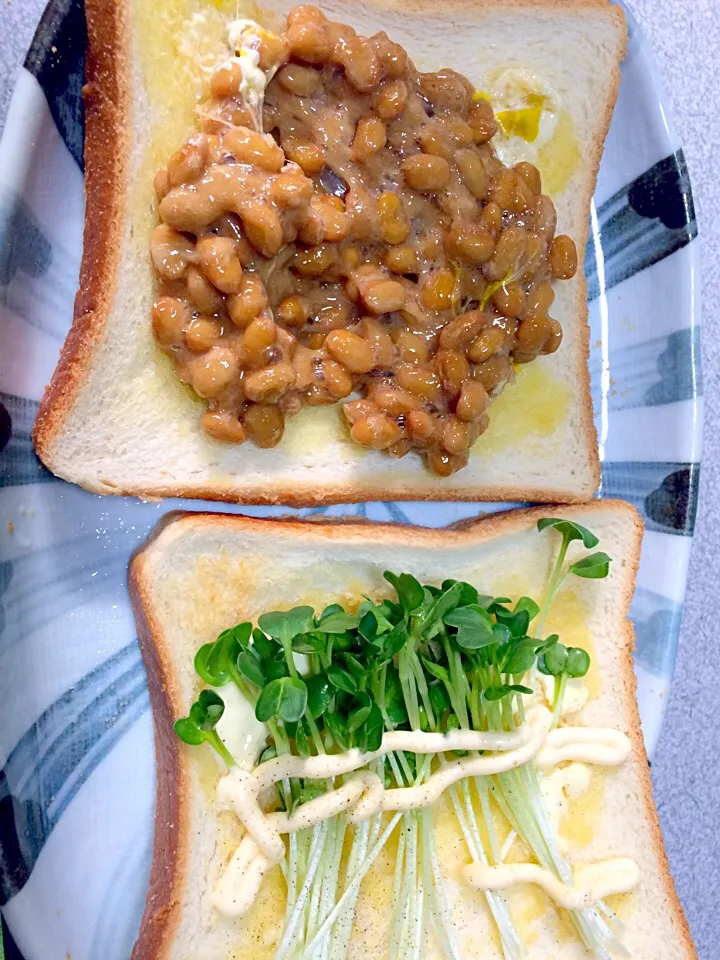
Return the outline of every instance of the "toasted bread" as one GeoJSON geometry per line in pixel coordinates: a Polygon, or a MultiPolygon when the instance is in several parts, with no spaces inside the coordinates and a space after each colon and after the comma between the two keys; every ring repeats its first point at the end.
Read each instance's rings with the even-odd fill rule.
{"type": "MultiPolygon", "coordinates": [[[[74,320],[55,374],[42,402],[34,433],[37,454],[53,472],[92,491],[153,497],[180,496],[252,503],[299,505],[379,499],[583,501],[598,489],[599,468],[589,383],[586,284],[582,273],[559,286],[553,312],[565,331],[560,351],[523,367],[490,409],[491,428],[473,447],[469,465],[447,479],[431,475],[415,454],[398,461],[350,442],[340,406],[306,408],[289,423],[282,443],[270,450],[212,440],[199,426],[204,404],[181,384],[154,341],[150,321],[154,282],[148,251],[150,232],[157,221],[152,176],[193,129],[200,55],[222,46],[223,27],[231,17],[249,15],[274,26],[291,5],[287,0],[268,0],[266,4],[180,0],[168,7],[157,0],[87,0],[89,43],[86,96],[86,220],[84,254],[74,320]]],[[[575,238],[581,265],[588,233],[589,209],[604,141],[617,92],[626,34],[621,8],[600,0],[502,0],[490,3],[471,0],[374,0],[364,5],[328,0],[325,12],[367,34],[381,29],[404,46],[421,69],[455,68],[482,89],[494,72],[506,67],[519,68],[551,89],[558,104],[560,132],[538,161],[558,212],[558,230],[575,238]]]]}
{"type": "MultiPolygon", "coordinates": [[[[238,827],[219,814],[214,788],[222,772],[208,748],[190,749],[176,738],[171,722],[186,713],[198,690],[192,659],[197,648],[227,627],[271,609],[309,603],[319,610],[327,603],[356,601],[362,594],[388,595],[382,570],[409,571],[423,581],[439,583],[448,577],[463,578],[492,594],[540,596],[557,547],[557,534],[536,532],[536,520],[548,511],[530,508],[443,530],[336,522],[266,521],[237,516],[179,514],[162,526],[132,561],[130,581],[156,723],[157,797],[154,858],[146,909],[132,960],[253,958],[256,940],[272,950],[273,929],[283,915],[282,882],[268,889],[254,921],[227,921],[214,912],[207,896],[238,840],[238,827]]],[[[653,801],[636,700],[632,660],[633,632],[627,617],[639,559],[641,523],[634,510],[625,503],[607,501],[562,509],[562,516],[589,525],[613,560],[607,580],[573,580],[557,598],[559,616],[552,625],[566,642],[588,647],[593,661],[587,680],[590,697],[572,721],[581,725],[613,727],[627,733],[633,745],[630,757],[620,768],[594,773],[598,786],[568,819],[569,861],[575,865],[612,856],[631,856],[640,867],[640,886],[612,905],[624,924],[624,944],[633,960],[690,960],[695,954],[668,868],[653,801]]],[[[530,898],[530,907],[517,900],[518,916],[527,915],[528,958],[574,960],[588,955],[546,900],[530,898]]],[[[350,956],[384,957],[382,932],[388,909],[387,895],[374,899],[370,892],[351,941],[350,956]]],[[[501,957],[484,902],[477,898],[462,915],[471,918],[466,942],[483,946],[465,950],[465,956],[501,957]]],[[[457,897],[462,896],[452,878],[447,881],[457,897]]]]}

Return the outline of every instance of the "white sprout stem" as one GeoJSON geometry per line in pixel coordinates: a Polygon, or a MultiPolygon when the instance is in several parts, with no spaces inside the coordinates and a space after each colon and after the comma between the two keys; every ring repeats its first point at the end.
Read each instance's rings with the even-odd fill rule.
{"type": "MultiPolygon", "coordinates": [[[[346,908],[336,921],[334,932],[330,931],[331,943],[330,952],[333,959],[342,960],[346,956],[353,923],[355,908],[359,894],[359,887],[353,896],[349,898],[346,908]]],[[[367,851],[370,828],[370,821],[363,821],[355,830],[347,865],[345,880],[346,885],[364,859],[367,851]]]]}
{"type": "Polygon", "coordinates": [[[397,906],[400,902],[404,885],[406,840],[404,824],[399,833],[393,884],[392,904],[394,905],[390,944],[388,950],[388,957],[392,958],[396,953],[396,942],[399,938],[399,924],[401,915],[398,911],[397,906]]]}
{"type": "Polygon", "coordinates": [[[292,946],[293,937],[303,916],[314,878],[319,866],[328,829],[328,821],[324,821],[318,827],[313,829],[313,835],[308,858],[308,866],[305,880],[292,913],[289,924],[286,925],[283,937],[276,953],[276,960],[284,960],[292,946]]]}
{"type": "MultiPolygon", "coordinates": [[[[519,768],[497,776],[499,789],[496,795],[513,828],[528,844],[542,866],[553,871],[564,882],[569,882],[572,875],[568,864],[559,852],[557,842],[540,789],[535,768],[532,764],[526,764],[519,768]],[[522,811],[518,809],[518,803],[522,804],[522,811]]],[[[620,947],[619,941],[596,907],[569,911],[569,915],[586,947],[600,960],[611,960],[604,944],[612,942],[614,947],[620,947]]]]}
{"type": "Polygon", "coordinates": [[[490,849],[494,862],[498,863],[501,859],[496,829],[490,806],[488,790],[489,790],[487,778],[482,777],[475,777],[475,785],[480,801],[483,817],[487,826],[490,849]]]}
{"type": "MultiPolygon", "coordinates": [[[[408,867],[406,888],[407,892],[408,907],[406,921],[403,927],[411,953],[411,960],[415,960],[414,955],[414,942],[418,911],[421,907],[418,894],[417,867],[417,845],[418,838],[417,819],[413,811],[408,814],[409,818],[410,835],[408,846],[408,867]]],[[[407,951],[403,950],[402,957],[406,956],[407,951]]]]}
{"type": "Polygon", "coordinates": [[[306,905],[304,929],[298,931],[300,935],[299,939],[303,942],[312,935],[312,931],[317,925],[317,916],[319,909],[321,892],[328,863],[328,859],[332,846],[332,835],[334,831],[334,820],[329,820],[328,826],[319,866],[313,881],[311,892],[306,905]]]}
{"type": "MultiPolygon", "coordinates": [[[[410,817],[409,813],[404,813],[401,830],[402,846],[402,869],[398,895],[394,900],[394,912],[391,938],[388,955],[390,960],[403,960],[403,948],[409,909],[408,898],[408,885],[410,865],[411,830],[410,817]]],[[[397,851],[400,853],[400,842],[397,851]]]]}
{"type": "Polygon", "coordinates": [[[463,960],[455,939],[450,910],[446,899],[434,845],[434,839],[432,819],[432,811],[426,808],[422,812],[422,833],[423,863],[426,887],[431,893],[431,907],[433,918],[437,927],[443,947],[447,956],[452,960],[463,960]]]}
{"type": "MultiPolygon", "coordinates": [[[[329,866],[326,870],[323,878],[319,908],[319,918],[315,917],[312,926],[308,928],[308,937],[315,935],[317,924],[323,922],[331,911],[336,899],[346,828],[346,821],[344,817],[336,817],[334,834],[332,841],[332,855],[329,866]]],[[[321,956],[329,954],[331,931],[329,931],[322,945],[321,956]]]]}
{"type": "MultiPolygon", "coordinates": [[[[374,845],[382,827],[383,816],[381,812],[372,817],[372,827],[369,821],[365,821],[355,828],[351,847],[345,872],[344,887],[349,884],[359,866],[364,862],[368,847],[374,845]]],[[[349,899],[343,912],[335,922],[335,929],[328,934],[325,943],[333,960],[343,960],[346,956],[354,918],[355,909],[360,892],[358,887],[349,899]]],[[[374,771],[383,782],[384,770],[385,758],[379,758],[374,764],[374,771]]],[[[324,910],[323,921],[327,914],[324,910]]]]}
{"type": "Polygon", "coordinates": [[[287,893],[286,916],[285,925],[287,925],[293,910],[297,894],[298,852],[298,835],[292,832],[289,837],[287,881],[287,893]]]}
{"type": "Polygon", "coordinates": [[[425,887],[422,874],[417,877],[417,893],[415,899],[415,921],[411,954],[412,960],[420,960],[424,917],[425,897],[425,887]]]}
{"type": "Polygon", "coordinates": [[[343,894],[328,917],[322,925],[310,944],[303,953],[303,957],[311,957],[313,950],[326,934],[343,911],[353,892],[359,888],[362,881],[387,841],[402,815],[399,811],[392,818],[368,855],[365,862],[343,894]]]}
{"type": "Polygon", "coordinates": [[[500,851],[499,858],[499,863],[504,863],[518,835],[514,829],[511,829],[500,851]]]}
{"type": "MultiPolygon", "coordinates": [[[[484,895],[490,911],[499,933],[504,956],[508,960],[516,960],[524,954],[524,947],[513,925],[508,906],[504,899],[497,893],[493,891],[484,891],[484,895]]],[[[474,861],[487,865],[488,861],[474,816],[471,811],[475,829],[471,830],[466,814],[461,805],[459,795],[455,786],[450,789],[451,798],[460,826],[471,856],[474,861]]]]}

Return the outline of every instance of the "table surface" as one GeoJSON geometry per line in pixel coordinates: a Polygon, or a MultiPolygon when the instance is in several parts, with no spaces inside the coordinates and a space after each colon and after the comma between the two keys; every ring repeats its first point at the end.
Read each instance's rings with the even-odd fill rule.
{"type": "MultiPolygon", "coordinates": [[[[650,40],[668,91],[690,171],[698,212],[703,273],[703,353],[705,400],[705,430],[697,529],[694,543],[676,671],[663,728],[653,764],[655,792],[672,872],[684,905],[701,960],[717,960],[718,913],[717,892],[720,887],[720,769],[718,740],[710,707],[716,692],[708,686],[720,676],[720,644],[715,621],[716,592],[720,581],[720,506],[720,397],[717,372],[720,361],[720,351],[714,337],[720,338],[720,229],[720,184],[715,165],[720,144],[719,101],[713,64],[720,41],[720,0],[627,0],[650,40]]],[[[15,81],[46,0],[1,0],[3,29],[0,33],[0,132],[15,81]]]]}

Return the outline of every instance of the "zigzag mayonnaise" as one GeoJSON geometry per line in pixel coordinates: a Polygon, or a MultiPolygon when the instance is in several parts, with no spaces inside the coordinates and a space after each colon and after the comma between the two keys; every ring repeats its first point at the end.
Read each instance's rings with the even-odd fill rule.
{"type": "Polygon", "coordinates": [[[533,760],[542,768],[570,759],[596,765],[620,765],[630,753],[630,742],[624,734],[603,728],[565,727],[551,731],[551,713],[546,707],[537,705],[528,712],[526,724],[511,732],[478,732],[460,729],[446,734],[400,731],[385,733],[380,750],[367,754],[355,749],[342,754],[308,757],[285,756],[263,763],[251,772],[236,769],[223,778],[218,785],[218,797],[221,807],[233,810],[248,831],[211,898],[219,913],[230,918],[240,916],[252,905],[265,872],[282,860],[286,849],[281,834],[306,828],[342,813],[354,824],[378,813],[419,808],[433,803],[451,784],[470,776],[489,776],[513,769],[533,760]],[[258,799],[264,788],[287,778],[328,780],[356,773],[380,757],[399,750],[421,754],[442,754],[457,750],[486,752],[482,755],[446,761],[420,786],[386,789],[377,775],[365,769],[334,789],[298,808],[294,813],[264,813],[258,799]]]}

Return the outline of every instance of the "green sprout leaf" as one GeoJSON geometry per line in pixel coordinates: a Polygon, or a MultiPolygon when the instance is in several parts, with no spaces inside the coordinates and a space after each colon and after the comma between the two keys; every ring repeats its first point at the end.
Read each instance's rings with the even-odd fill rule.
{"type": "Polygon", "coordinates": [[[322,632],[334,634],[343,633],[357,628],[358,624],[358,617],[343,611],[339,612],[336,611],[326,616],[323,614],[317,625],[317,629],[322,632]]]}
{"type": "Polygon", "coordinates": [[[263,665],[267,680],[270,681],[289,676],[289,669],[283,652],[276,652],[272,659],[266,661],[263,665]]]}
{"type": "Polygon", "coordinates": [[[305,731],[303,722],[301,720],[297,725],[294,738],[297,752],[301,757],[308,757],[311,753],[307,735],[305,731]]]}
{"type": "Polygon", "coordinates": [[[436,717],[440,718],[451,706],[448,694],[445,686],[441,683],[436,683],[429,686],[429,695],[431,706],[436,717]]]}
{"type": "Polygon", "coordinates": [[[276,758],[278,756],[276,746],[272,745],[266,747],[262,752],[258,760],[259,764],[276,758]]]}
{"type": "Polygon", "coordinates": [[[325,722],[335,742],[341,750],[345,750],[349,749],[350,739],[345,721],[338,713],[328,713],[325,717],[325,722]]]}
{"type": "Polygon", "coordinates": [[[502,666],[502,671],[513,675],[525,674],[534,664],[536,659],[536,642],[533,640],[523,640],[510,645],[507,649],[504,658],[504,662],[502,666]]]}
{"type": "Polygon", "coordinates": [[[455,642],[465,650],[475,650],[494,642],[492,619],[486,610],[476,604],[464,607],[459,607],[447,614],[444,620],[446,624],[457,628],[457,633],[454,638],[455,642]]]}
{"type": "Polygon", "coordinates": [[[416,578],[409,574],[405,573],[398,575],[386,570],[383,574],[384,578],[395,588],[400,604],[407,613],[412,613],[422,604],[425,598],[425,594],[423,588],[416,578]]]}
{"type": "Polygon", "coordinates": [[[210,690],[201,690],[198,699],[191,707],[188,717],[178,719],[173,726],[177,734],[185,743],[195,746],[206,742],[210,744],[229,767],[234,766],[235,762],[219,736],[215,728],[225,709],[224,702],[218,694],[210,690]]]}
{"type": "Polygon", "coordinates": [[[243,676],[257,687],[262,688],[265,684],[266,680],[262,665],[255,654],[247,651],[242,651],[238,656],[236,661],[238,669],[243,676]]]}
{"type": "Polygon", "coordinates": [[[547,528],[554,528],[562,536],[566,543],[576,540],[582,540],[583,544],[587,549],[591,549],[598,545],[599,539],[589,530],[585,527],[577,523],[559,518],[544,518],[537,521],[537,528],[540,533],[547,528]]]}
{"type": "Polygon", "coordinates": [[[373,647],[375,651],[375,668],[379,667],[390,662],[393,658],[405,645],[408,641],[409,637],[406,621],[402,621],[392,628],[390,632],[376,638],[373,642],[373,647]]]}
{"type": "Polygon", "coordinates": [[[350,671],[345,669],[338,664],[334,663],[328,668],[327,675],[329,680],[332,685],[338,689],[351,694],[355,694],[358,689],[357,681],[350,671]]]}
{"type": "Polygon", "coordinates": [[[325,714],[331,703],[336,692],[325,674],[318,674],[310,677],[306,682],[308,698],[308,707],[313,718],[317,719],[325,714]]]}
{"type": "Polygon", "coordinates": [[[530,623],[540,612],[540,606],[530,597],[522,596],[515,605],[514,610],[515,614],[523,611],[528,613],[530,623]]]}
{"type": "Polygon", "coordinates": [[[197,724],[198,728],[205,732],[212,731],[222,716],[225,708],[224,702],[218,694],[210,690],[201,690],[198,699],[192,706],[190,712],[190,719],[197,724]]]}
{"type": "Polygon", "coordinates": [[[271,681],[264,687],[256,704],[256,718],[263,723],[276,717],[288,723],[297,722],[303,716],[307,703],[307,688],[305,683],[301,678],[282,677],[271,681]]]}
{"type": "Polygon", "coordinates": [[[252,630],[252,645],[254,649],[258,654],[262,660],[271,659],[277,653],[278,645],[267,637],[258,627],[252,630]]]}
{"type": "Polygon", "coordinates": [[[387,667],[385,694],[385,709],[388,717],[393,725],[397,727],[408,722],[408,716],[402,689],[399,673],[395,666],[391,664],[387,667]]]}
{"type": "Polygon", "coordinates": [[[439,664],[434,662],[423,656],[421,656],[421,660],[426,671],[432,676],[446,683],[450,684],[450,678],[448,670],[439,664]]]}
{"type": "Polygon", "coordinates": [[[263,632],[281,643],[284,647],[288,646],[296,636],[311,632],[315,629],[314,612],[311,606],[299,606],[287,611],[275,611],[261,615],[258,620],[258,625],[263,632]]]}
{"type": "Polygon", "coordinates": [[[528,610],[522,609],[516,612],[510,611],[503,607],[498,607],[495,613],[497,623],[506,626],[511,636],[516,639],[522,638],[526,635],[529,628],[530,616],[528,610]]]}
{"type": "Polygon", "coordinates": [[[359,684],[367,674],[367,670],[355,655],[345,652],[340,655],[348,669],[359,684]]]}
{"type": "Polygon", "coordinates": [[[477,589],[469,583],[449,579],[442,582],[442,590],[443,594],[447,593],[452,587],[459,585],[459,593],[458,606],[465,606],[478,603],[479,599],[479,595],[477,589]]]}
{"type": "Polygon", "coordinates": [[[567,647],[567,659],[565,665],[564,671],[567,676],[571,678],[578,678],[586,675],[590,666],[590,656],[584,649],[575,647],[567,647]]]}
{"type": "MultiPolygon", "coordinates": [[[[358,624],[358,631],[364,639],[371,643],[373,642],[380,631],[377,617],[374,611],[368,610],[363,613],[358,624]]],[[[387,627],[390,628],[389,622],[387,627]]]]}
{"type": "Polygon", "coordinates": [[[608,554],[602,552],[598,552],[582,558],[570,565],[569,572],[583,578],[590,579],[602,579],[608,576],[611,559],[608,554]]]}
{"type": "Polygon", "coordinates": [[[555,676],[561,675],[565,670],[568,655],[567,648],[560,643],[556,643],[543,653],[538,659],[537,663],[539,671],[546,675],[555,676]]]}
{"type": "Polygon", "coordinates": [[[543,654],[553,646],[558,643],[559,637],[557,634],[552,634],[547,637],[543,642],[536,647],[536,654],[539,655],[543,654]]]}
{"type": "Polygon", "coordinates": [[[186,743],[190,745],[199,745],[207,741],[203,731],[197,725],[197,724],[188,717],[179,719],[174,723],[174,728],[179,738],[186,743]]]}
{"type": "Polygon", "coordinates": [[[335,614],[344,614],[345,610],[341,604],[333,603],[324,608],[317,622],[319,624],[322,620],[335,614]]]}
{"type": "Polygon", "coordinates": [[[441,629],[444,618],[453,610],[459,607],[464,596],[467,598],[467,603],[473,603],[477,597],[477,591],[470,587],[470,585],[454,581],[445,581],[442,590],[430,599],[418,615],[419,627],[426,640],[432,639],[441,629]]]}
{"type": "Polygon", "coordinates": [[[347,727],[350,734],[354,733],[360,729],[366,722],[370,714],[372,707],[372,702],[366,692],[360,691],[355,696],[352,707],[348,715],[347,722],[347,727]]]}
{"type": "Polygon", "coordinates": [[[492,621],[490,616],[486,610],[477,605],[467,605],[469,606],[459,607],[449,612],[444,618],[444,622],[448,625],[453,626],[459,629],[474,629],[483,632],[491,633],[492,629],[492,621]]]}
{"type": "Polygon", "coordinates": [[[293,810],[323,795],[326,791],[325,786],[320,781],[306,780],[304,784],[293,804],[293,810]]]}
{"type": "Polygon", "coordinates": [[[221,687],[226,685],[231,679],[229,671],[218,674],[213,673],[209,667],[208,661],[215,644],[211,642],[203,645],[198,650],[194,659],[194,666],[197,673],[205,683],[215,687],[221,687]]]}
{"type": "Polygon", "coordinates": [[[363,729],[364,735],[364,749],[373,752],[381,748],[384,728],[384,723],[381,711],[376,703],[372,703],[371,708],[363,729]]]}

